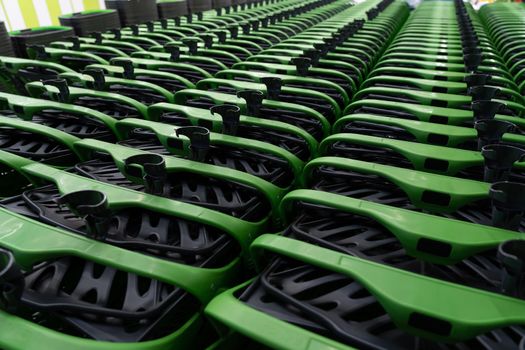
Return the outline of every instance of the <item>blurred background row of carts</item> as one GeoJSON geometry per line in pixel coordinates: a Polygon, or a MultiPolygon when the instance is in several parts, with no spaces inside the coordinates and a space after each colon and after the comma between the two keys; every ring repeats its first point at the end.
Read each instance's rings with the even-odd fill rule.
{"type": "Polygon", "coordinates": [[[525,107],[523,95],[525,88],[525,7],[515,3],[492,4],[477,11],[462,1],[424,1],[413,11],[401,0],[266,0],[241,3],[193,1],[193,8],[179,1],[107,0],[106,9],[61,15],[60,25],[0,33],[0,349],[162,350],[185,349],[426,349],[525,349],[525,218],[525,107]]]}

